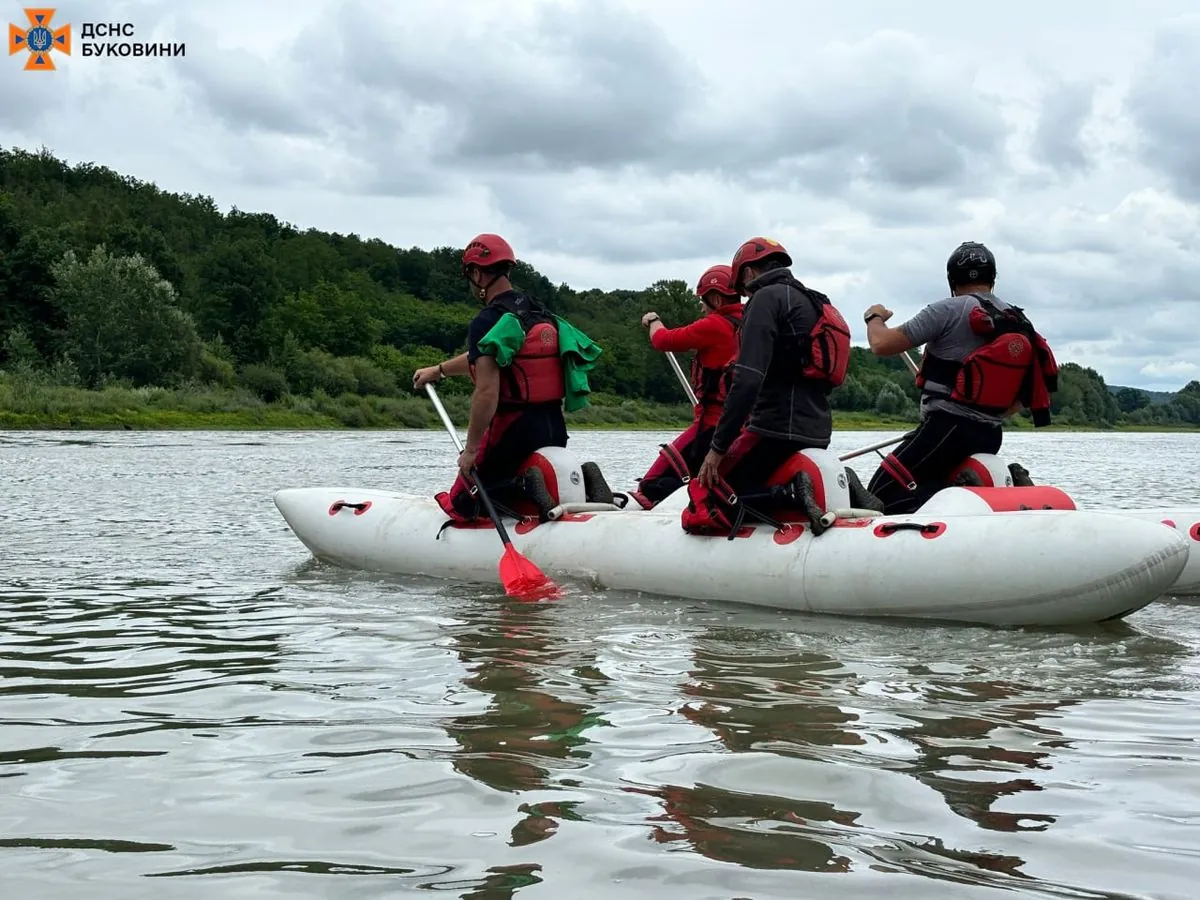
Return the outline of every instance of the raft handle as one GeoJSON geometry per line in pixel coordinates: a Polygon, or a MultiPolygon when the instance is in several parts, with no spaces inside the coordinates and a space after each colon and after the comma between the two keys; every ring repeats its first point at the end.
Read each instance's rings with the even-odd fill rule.
{"type": "Polygon", "coordinates": [[[937,537],[947,529],[945,523],[935,522],[924,524],[909,522],[889,522],[878,525],[874,530],[875,535],[879,537],[886,537],[900,530],[913,530],[919,532],[924,538],[931,539],[937,537]]]}
{"type": "Polygon", "coordinates": [[[335,515],[344,508],[349,508],[354,510],[354,515],[359,516],[366,512],[372,505],[372,501],[365,501],[357,503],[351,503],[344,500],[339,500],[332,503],[328,511],[330,516],[335,515]]]}

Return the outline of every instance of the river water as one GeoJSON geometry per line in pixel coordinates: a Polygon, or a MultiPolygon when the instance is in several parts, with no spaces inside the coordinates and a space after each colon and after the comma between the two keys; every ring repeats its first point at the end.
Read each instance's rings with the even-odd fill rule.
{"type": "MultiPolygon", "coordinates": [[[[435,491],[449,483],[455,454],[443,433],[40,433],[0,432],[0,861],[5,897],[15,900],[182,898],[378,898],[425,894],[487,900],[874,898],[1096,897],[1194,898],[1200,895],[1200,605],[1166,597],[1118,626],[1042,631],[848,620],[598,591],[536,606],[508,602],[496,588],[345,572],[313,563],[276,512],[270,495],[283,486],[329,483],[435,491]]],[[[1020,434],[1005,446],[1040,481],[1060,484],[1085,505],[1199,501],[1200,441],[1195,435],[1020,434]]],[[[603,464],[614,488],[629,487],[667,434],[578,433],[571,446],[603,464]]],[[[832,448],[841,452],[882,436],[842,432],[832,448]]],[[[873,456],[855,463],[866,481],[873,456]]]]}

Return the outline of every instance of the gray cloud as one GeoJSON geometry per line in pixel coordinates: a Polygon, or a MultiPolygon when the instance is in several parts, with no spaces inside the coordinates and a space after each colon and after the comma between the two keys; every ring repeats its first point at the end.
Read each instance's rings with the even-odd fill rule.
{"type": "Polygon", "coordinates": [[[962,184],[973,176],[989,182],[1004,173],[1004,142],[1010,128],[999,115],[998,100],[962,81],[962,73],[952,70],[918,39],[896,32],[879,32],[856,44],[809,51],[803,78],[751,91],[724,116],[714,113],[697,136],[697,148],[710,148],[716,169],[736,173],[738,167],[771,169],[781,161],[800,161],[819,177],[805,182],[815,190],[835,191],[854,181],[908,188],[962,184]]]}
{"type": "Polygon", "coordinates": [[[375,172],[367,180],[372,188],[427,181],[430,167],[448,167],[471,173],[638,171],[658,176],[671,172],[709,173],[750,184],[760,180],[795,185],[832,195],[857,182],[909,189],[969,184],[980,189],[1005,172],[1004,141],[1009,131],[993,99],[967,84],[917,40],[898,33],[879,33],[849,47],[813,52],[803,80],[749,83],[735,99],[678,51],[657,23],[606,0],[598,0],[585,17],[556,5],[540,5],[512,21],[496,21],[469,32],[456,24],[457,11],[434,12],[363,55],[360,5],[345,4],[331,26],[312,27],[268,64],[237,54],[208,57],[187,73],[197,97],[230,126],[295,135],[321,134],[349,149],[375,172]]]}
{"type": "Polygon", "coordinates": [[[1195,86],[1200,83],[1200,16],[1191,16],[1164,24],[1157,33],[1149,60],[1130,86],[1127,101],[1133,119],[1142,131],[1141,150],[1147,164],[1162,171],[1180,194],[1194,201],[1200,201],[1200,108],[1195,96],[1195,86]]]}
{"type": "Polygon", "coordinates": [[[1091,158],[1083,142],[1082,131],[1092,114],[1097,85],[1093,83],[1061,81],[1049,87],[1043,96],[1032,148],[1034,157],[1055,171],[1085,172],[1091,165],[1091,158]]]}

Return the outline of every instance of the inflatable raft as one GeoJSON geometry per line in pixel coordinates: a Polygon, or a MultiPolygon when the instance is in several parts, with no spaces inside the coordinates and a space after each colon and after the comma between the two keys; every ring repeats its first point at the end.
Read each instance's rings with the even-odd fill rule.
{"type": "MultiPolygon", "coordinates": [[[[549,521],[506,522],[516,548],[556,581],[586,580],[598,586],[666,596],[740,603],[813,613],[946,620],[1008,626],[1085,624],[1125,617],[1154,601],[1179,580],[1189,562],[1189,538],[1146,510],[1133,515],[1079,509],[1055,487],[953,487],[939,492],[915,515],[887,516],[850,507],[842,463],[829,451],[804,451],[821,482],[824,530],[797,521],[777,527],[749,521],[732,539],[684,533],[678,519],[684,496],[650,511],[584,502],[578,468],[567,450],[543,450],[556,475],[554,488],[560,503],[549,521]]],[[[490,522],[448,526],[446,516],[431,497],[351,487],[313,487],[281,489],[273,500],[291,529],[316,558],[345,567],[497,584],[501,544],[490,522]]]]}
{"type": "MultiPolygon", "coordinates": [[[[1185,539],[1189,548],[1188,560],[1179,576],[1165,593],[1181,597],[1200,596],[1200,506],[1154,506],[1134,508],[1098,508],[1094,510],[1150,522],[1157,522],[1175,530],[1185,539]]],[[[978,454],[969,458],[960,469],[969,469],[977,474],[985,487],[1012,488],[1013,482],[1009,467],[999,455],[978,454]]],[[[653,511],[678,516],[687,502],[686,491],[677,491],[657,506],[653,511]]],[[[1075,501],[1064,493],[1058,493],[1060,504],[1067,508],[1076,509],[1075,501]]]]}

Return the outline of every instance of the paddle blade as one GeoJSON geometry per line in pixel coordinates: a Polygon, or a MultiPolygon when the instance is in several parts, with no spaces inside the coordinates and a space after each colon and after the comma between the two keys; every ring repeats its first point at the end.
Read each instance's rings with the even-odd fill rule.
{"type": "Polygon", "coordinates": [[[552,599],[561,595],[561,589],[551,581],[529,560],[518,552],[513,544],[508,544],[500,561],[499,570],[501,580],[507,594],[522,601],[533,602],[544,599],[552,599]]]}

